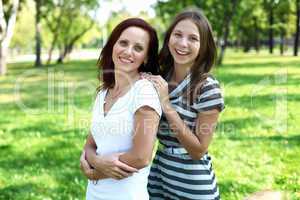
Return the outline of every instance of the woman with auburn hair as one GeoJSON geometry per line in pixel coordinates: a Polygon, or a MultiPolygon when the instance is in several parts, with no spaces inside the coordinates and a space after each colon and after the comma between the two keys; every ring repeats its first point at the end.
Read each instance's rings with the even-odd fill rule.
{"type": "Polygon", "coordinates": [[[210,74],[212,68],[216,57],[216,48],[211,27],[208,21],[202,13],[196,10],[187,10],[178,14],[166,32],[163,46],[158,59],[162,69],[162,76],[151,75],[143,74],[143,77],[152,82],[159,94],[161,104],[163,112],[158,132],[159,146],[151,168],[149,179],[148,188],[150,199],[154,200],[158,199],[179,200],[219,200],[220,198],[218,187],[214,171],[212,165],[211,158],[208,153],[208,148],[213,137],[213,133],[218,120],[219,114],[224,109],[224,104],[218,81],[210,74]]]}
{"type": "Polygon", "coordinates": [[[150,169],[150,164],[159,121],[161,114],[161,108],[158,95],[150,80],[140,79],[140,73],[145,72],[157,74],[159,69],[157,52],[158,50],[158,42],[156,31],[146,22],[139,18],[131,18],[123,21],[115,27],[101,53],[98,63],[100,71],[100,78],[103,83],[99,88],[93,109],[91,127],[80,161],[83,173],[89,178],[86,195],[86,199],[91,200],[149,200],[147,189],[147,179],[150,169]]]}

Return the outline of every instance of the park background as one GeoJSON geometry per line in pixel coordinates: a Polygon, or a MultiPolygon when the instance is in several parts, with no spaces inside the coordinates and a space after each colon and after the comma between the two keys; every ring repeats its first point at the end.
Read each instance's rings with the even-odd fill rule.
{"type": "Polygon", "coordinates": [[[95,91],[98,84],[96,62],[102,47],[114,26],[123,19],[133,16],[140,16],[152,24],[157,30],[161,43],[166,28],[176,13],[187,7],[192,6],[201,8],[211,23],[218,46],[218,58],[216,68],[212,71],[221,84],[225,99],[226,108],[222,114],[214,139],[209,149],[218,180],[223,200],[240,200],[253,193],[268,190],[277,191],[286,199],[300,199],[300,90],[300,60],[298,54],[300,4],[299,0],[179,0],[126,1],[122,0],[0,0],[0,199],[84,199],[87,180],[80,172],[79,157],[88,131],[95,91]]]}

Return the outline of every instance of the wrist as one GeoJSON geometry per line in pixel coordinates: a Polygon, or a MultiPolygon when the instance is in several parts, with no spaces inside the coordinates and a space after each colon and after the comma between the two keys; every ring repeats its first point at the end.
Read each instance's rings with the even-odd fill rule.
{"type": "Polygon", "coordinates": [[[90,157],[90,161],[89,159],[90,164],[94,169],[100,165],[99,163],[101,162],[101,157],[96,155],[97,154],[92,154],[90,157]]]}
{"type": "Polygon", "coordinates": [[[162,109],[165,114],[168,113],[170,113],[174,111],[174,110],[170,101],[167,101],[162,104],[162,109]]]}
{"type": "Polygon", "coordinates": [[[172,108],[171,101],[170,103],[169,99],[165,99],[167,100],[164,100],[161,104],[163,111],[166,111],[172,108]]]}

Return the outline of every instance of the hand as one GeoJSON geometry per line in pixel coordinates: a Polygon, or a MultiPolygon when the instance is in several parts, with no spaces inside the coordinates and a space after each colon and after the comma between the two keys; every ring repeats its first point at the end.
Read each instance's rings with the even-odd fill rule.
{"type": "Polygon", "coordinates": [[[163,109],[163,110],[169,106],[170,106],[169,95],[168,84],[161,76],[157,75],[150,75],[146,73],[141,73],[141,78],[144,78],[148,80],[153,83],[153,84],[159,95],[161,105],[163,109]]]}
{"type": "Polygon", "coordinates": [[[91,180],[97,180],[101,178],[103,178],[103,176],[101,176],[101,174],[91,167],[85,158],[85,151],[83,151],[80,158],[80,166],[81,170],[86,177],[91,180]]]}
{"type": "Polygon", "coordinates": [[[106,176],[118,180],[126,178],[130,176],[135,172],[139,172],[138,171],[137,169],[127,165],[119,160],[119,156],[123,153],[117,153],[115,154],[111,154],[103,156],[99,156],[99,154],[96,158],[96,165],[94,166],[96,170],[100,171],[102,173],[106,176]]]}

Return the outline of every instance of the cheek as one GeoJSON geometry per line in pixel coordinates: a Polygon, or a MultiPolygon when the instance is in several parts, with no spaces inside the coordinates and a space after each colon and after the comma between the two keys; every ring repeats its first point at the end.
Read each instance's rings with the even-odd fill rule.
{"type": "Polygon", "coordinates": [[[112,55],[112,59],[114,63],[115,61],[116,63],[117,55],[115,48],[113,48],[112,55]]]}
{"type": "Polygon", "coordinates": [[[168,44],[168,48],[172,56],[174,56],[175,52],[174,51],[174,40],[171,40],[171,37],[168,44]]]}
{"type": "Polygon", "coordinates": [[[139,63],[141,63],[145,60],[146,56],[146,54],[144,53],[138,53],[136,56],[137,59],[139,63]]]}
{"type": "Polygon", "coordinates": [[[176,42],[176,39],[175,38],[171,36],[169,40],[168,45],[169,48],[174,46],[176,42]]]}
{"type": "Polygon", "coordinates": [[[193,47],[193,49],[194,53],[198,55],[198,54],[200,51],[200,44],[195,44],[193,47]]]}

